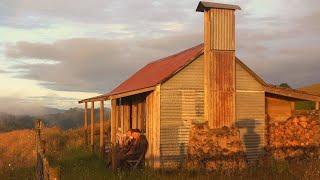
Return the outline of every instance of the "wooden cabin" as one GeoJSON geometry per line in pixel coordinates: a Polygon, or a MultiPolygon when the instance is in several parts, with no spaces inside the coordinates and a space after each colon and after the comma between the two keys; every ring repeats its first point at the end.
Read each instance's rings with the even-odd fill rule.
{"type": "MultiPolygon", "coordinates": [[[[184,161],[188,146],[190,126],[194,123],[208,122],[211,128],[219,128],[225,126],[236,126],[240,128],[240,133],[243,139],[248,159],[256,159],[261,152],[266,142],[266,121],[271,120],[284,120],[291,116],[294,109],[294,103],[299,100],[315,101],[319,110],[320,97],[301,91],[269,85],[239,59],[235,55],[235,11],[240,10],[240,6],[213,3],[200,1],[196,11],[204,13],[204,43],[165,58],[151,62],[130,77],[109,93],[99,96],[81,100],[80,103],[84,103],[87,114],[87,103],[91,103],[94,107],[94,102],[99,101],[103,110],[103,101],[111,100],[111,141],[116,142],[116,132],[124,133],[130,128],[140,128],[145,134],[149,143],[149,148],[146,156],[149,166],[156,168],[177,167],[184,161]]],[[[85,114],[85,128],[88,127],[88,118],[85,114]]],[[[103,146],[103,137],[99,145],[103,146]]],[[[93,135],[90,142],[93,146],[93,135]]]]}

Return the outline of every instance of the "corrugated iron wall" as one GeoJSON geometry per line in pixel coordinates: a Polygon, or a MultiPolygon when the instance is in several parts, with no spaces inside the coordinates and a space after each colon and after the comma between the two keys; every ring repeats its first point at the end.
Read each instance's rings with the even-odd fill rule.
{"type": "Polygon", "coordinates": [[[211,49],[214,50],[235,50],[235,21],[234,10],[220,9],[211,9],[210,11],[211,29],[211,49]]]}
{"type": "Polygon", "coordinates": [[[161,126],[160,144],[161,166],[164,167],[174,167],[178,166],[182,163],[186,155],[189,138],[189,134],[191,122],[203,122],[204,118],[204,107],[203,72],[203,56],[201,56],[170,79],[161,85],[161,95],[160,99],[161,103],[161,117],[160,128],[161,126]]]}
{"type": "Polygon", "coordinates": [[[235,19],[234,10],[226,9],[219,9],[213,8],[204,12],[204,72],[205,112],[205,119],[208,121],[211,128],[217,128],[233,124],[235,119],[235,19]]]}
{"type": "Polygon", "coordinates": [[[213,127],[219,128],[225,126],[230,126],[234,123],[235,117],[235,57],[234,52],[221,51],[217,51],[212,54],[213,55],[212,59],[213,63],[212,73],[211,82],[212,87],[210,89],[212,90],[210,95],[212,96],[210,101],[212,109],[213,115],[213,123],[213,127]]]}
{"type": "MultiPolygon", "coordinates": [[[[160,144],[161,166],[168,167],[177,166],[183,163],[187,150],[187,146],[189,138],[190,125],[192,121],[204,122],[204,88],[201,79],[204,76],[203,55],[165,83],[161,85],[161,95],[160,99],[161,103],[161,136],[160,144]]],[[[237,89],[236,98],[236,121],[231,124],[239,127],[241,136],[243,140],[247,153],[249,159],[255,159],[262,151],[265,141],[265,93],[262,85],[249,73],[236,62],[236,85],[237,89]]]]}
{"type": "Polygon", "coordinates": [[[236,66],[236,85],[237,89],[236,96],[236,120],[235,124],[240,130],[240,134],[244,144],[247,156],[249,160],[254,160],[263,152],[263,148],[265,144],[265,107],[265,93],[262,85],[249,73],[242,67],[237,63],[236,66]]]}

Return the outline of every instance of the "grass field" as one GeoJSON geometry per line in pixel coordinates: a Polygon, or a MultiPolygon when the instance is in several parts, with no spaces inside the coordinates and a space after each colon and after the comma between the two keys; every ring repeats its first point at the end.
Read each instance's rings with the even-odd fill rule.
{"type": "MultiPolygon", "coordinates": [[[[193,179],[320,179],[320,161],[316,160],[307,162],[298,162],[294,163],[282,162],[273,162],[266,166],[258,166],[260,165],[253,166],[243,171],[236,172],[231,174],[227,173],[221,173],[217,172],[213,173],[197,172],[190,172],[181,170],[171,171],[153,171],[148,169],[132,171],[121,171],[113,172],[105,167],[103,161],[96,155],[82,148],[75,149],[68,149],[61,154],[64,158],[54,161],[54,165],[59,167],[61,172],[61,178],[67,180],[88,180],[95,179],[93,180],[114,179],[157,179],[161,180],[164,179],[180,180],[193,179]]],[[[0,174],[0,179],[34,179],[34,169],[32,168],[21,168],[6,172],[6,174],[0,174]]]]}
{"type": "MultiPolygon", "coordinates": [[[[127,171],[121,171],[113,172],[105,168],[103,161],[101,161],[97,155],[92,154],[92,153],[82,149],[70,149],[64,152],[65,158],[55,162],[54,165],[59,167],[61,171],[61,178],[68,180],[72,179],[77,180],[81,179],[85,180],[96,179],[94,180],[105,179],[173,179],[178,179],[182,180],[191,179],[320,179],[320,165],[319,161],[303,162],[292,164],[285,162],[275,162],[268,166],[255,166],[251,167],[246,170],[237,172],[232,174],[225,174],[217,172],[216,173],[194,172],[189,172],[181,170],[179,171],[154,171],[146,169],[147,170],[127,171]]],[[[22,168],[8,171],[4,174],[0,172],[0,179],[34,179],[34,168],[30,167],[31,168],[22,168]]]]}
{"type": "MultiPolygon", "coordinates": [[[[174,180],[199,179],[320,179],[320,160],[288,162],[287,161],[277,162],[272,160],[251,166],[245,170],[232,173],[228,172],[215,172],[211,173],[203,172],[192,172],[181,169],[173,171],[155,171],[148,169],[132,171],[121,171],[113,172],[105,167],[104,163],[98,156],[85,148],[82,141],[83,139],[81,130],[74,130],[64,131],[54,128],[52,129],[47,129],[44,135],[47,141],[47,145],[48,149],[47,154],[49,158],[51,166],[59,167],[62,179],[71,180],[84,180],[117,179],[170,179],[174,180]]],[[[13,179],[22,180],[27,179],[35,179],[35,170],[33,166],[30,166],[30,162],[35,162],[32,160],[26,164],[29,166],[23,166],[23,164],[16,164],[20,166],[7,166],[0,170],[0,180],[13,179]]],[[[13,152],[20,154],[25,154],[24,151],[30,152],[30,147],[26,146],[34,146],[32,143],[28,144],[25,142],[20,142],[15,145],[16,151],[4,151],[0,155],[0,161],[6,156],[6,163],[15,162],[23,163],[22,161],[18,161],[19,157],[13,155],[13,152]],[[10,159],[9,155],[13,156],[10,159]]],[[[19,138],[24,133],[28,134],[31,132],[21,131],[15,132],[19,138]]],[[[9,137],[15,138],[14,132],[5,135],[9,137]]],[[[4,143],[2,147],[6,147],[4,143]]]]}

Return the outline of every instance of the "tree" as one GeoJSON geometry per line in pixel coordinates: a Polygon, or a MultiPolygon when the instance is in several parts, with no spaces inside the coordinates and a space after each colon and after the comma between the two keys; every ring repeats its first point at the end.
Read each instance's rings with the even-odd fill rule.
{"type": "Polygon", "coordinates": [[[282,83],[278,86],[280,87],[287,88],[292,88],[286,83],[282,83]]]}

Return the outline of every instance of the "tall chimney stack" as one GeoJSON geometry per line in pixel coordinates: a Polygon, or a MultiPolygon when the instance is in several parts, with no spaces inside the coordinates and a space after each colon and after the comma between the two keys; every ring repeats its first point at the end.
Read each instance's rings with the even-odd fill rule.
{"type": "Polygon", "coordinates": [[[205,118],[209,123],[210,128],[219,128],[225,126],[231,126],[235,121],[236,116],[235,101],[236,92],[235,81],[235,10],[240,10],[241,8],[235,5],[221,4],[217,3],[200,1],[196,10],[199,12],[204,12],[204,91],[205,95],[204,102],[204,106],[205,118]]]}

